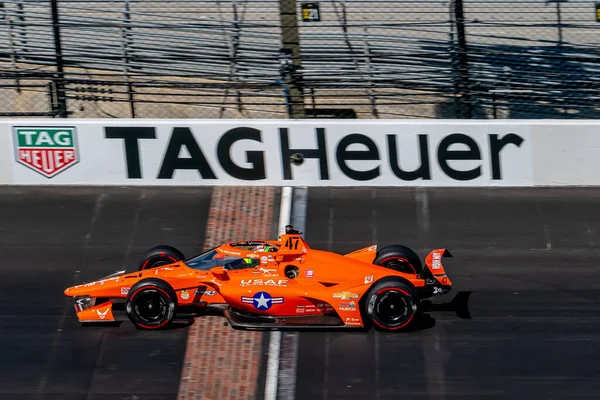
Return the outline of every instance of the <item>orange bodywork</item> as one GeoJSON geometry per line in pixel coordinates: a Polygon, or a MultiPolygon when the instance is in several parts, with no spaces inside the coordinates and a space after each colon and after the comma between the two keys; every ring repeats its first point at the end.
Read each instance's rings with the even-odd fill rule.
{"type": "MultiPolygon", "coordinates": [[[[394,276],[406,279],[417,289],[432,284],[423,277],[413,274],[408,274],[373,264],[377,250],[376,244],[345,255],[311,249],[299,234],[284,234],[277,240],[266,240],[226,243],[212,250],[211,264],[194,264],[194,258],[143,271],[127,273],[121,272],[96,281],[71,287],[65,290],[64,294],[73,299],[79,322],[108,322],[118,320],[113,313],[114,304],[125,301],[130,288],[139,281],[148,278],[158,278],[168,283],[176,293],[177,307],[221,305],[250,314],[289,318],[313,316],[335,315],[347,326],[360,327],[364,325],[359,302],[374,283],[386,277],[394,276]],[[220,259],[226,260],[233,257],[247,260],[246,266],[229,270],[218,264],[220,259]],[[249,244],[263,243],[278,248],[272,252],[255,252],[249,244]]],[[[437,286],[452,287],[440,260],[446,253],[445,248],[431,251],[425,260],[426,266],[435,277],[437,286]]]]}

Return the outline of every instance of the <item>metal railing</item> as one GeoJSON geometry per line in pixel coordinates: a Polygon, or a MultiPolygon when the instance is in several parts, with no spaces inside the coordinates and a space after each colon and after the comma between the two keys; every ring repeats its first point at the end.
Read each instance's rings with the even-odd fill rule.
{"type": "Polygon", "coordinates": [[[0,1],[0,115],[9,116],[203,118],[276,118],[289,117],[398,118],[597,118],[600,114],[600,28],[593,1],[468,1],[341,0],[318,2],[318,21],[303,21],[304,4],[293,0],[184,0],[167,2],[154,0],[42,0],[0,1]],[[296,11],[296,18],[285,15],[289,8],[296,11]]]}

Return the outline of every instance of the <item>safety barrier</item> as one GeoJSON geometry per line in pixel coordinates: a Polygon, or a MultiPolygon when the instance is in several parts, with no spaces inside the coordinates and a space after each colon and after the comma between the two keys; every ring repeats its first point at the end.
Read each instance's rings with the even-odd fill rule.
{"type": "Polygon", "coordinates": [[[158,120],[128,119],[106,120],[46,119],[26,120],[0,119],[0,184],[31,185],[165,185],[188,186],[211,185],[320,186],[575,186],[600,184],[600,121],[531,120],[366,120],[362,121],[334,120],[158,120]]]}

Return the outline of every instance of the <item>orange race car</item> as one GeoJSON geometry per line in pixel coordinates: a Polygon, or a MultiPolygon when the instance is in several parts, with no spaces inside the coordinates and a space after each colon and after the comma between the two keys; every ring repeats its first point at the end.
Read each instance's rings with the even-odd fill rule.
{"type": "Polygon", "coordinates": [[[139,329],[159,329],[170,323],[176,315],[186,309],[196,309],[195,316],[210,309],[221,311],[234,329],[269,329],[309,327],[342,328],[373,327],[390,331],[409,327],[426,299],[449,292],[452,284],[442,264],[442,257],[452,257],[446,249],[433,250],[425,259],[425,268],[415,252],[405,246],[393,245],[377,250],[377,244],[343,255],[310,248],[298,231],[287,225],[286,232],[277,240],[242,241],[227,243],[188,259],[178,250],[169,246],[158,246],[150,250],[139,265],[137,272],[128,273],[121,271],[96,281],[71,287],[64,291],[65,295],[72,298],[79,322],[111,322],[129,319],[139,329]]]}

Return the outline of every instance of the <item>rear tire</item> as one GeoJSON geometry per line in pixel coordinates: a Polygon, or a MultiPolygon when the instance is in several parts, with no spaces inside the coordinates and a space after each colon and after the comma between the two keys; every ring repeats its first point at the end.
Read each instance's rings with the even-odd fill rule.
{"type": "Polygon", "coordinates": [[[165,282],[159,279],[149,278],[140,281],[133,285],[129,291],[126,300],[126,312],[129,319],[138,329],[151,330],[159,329],[168,325],[172,320],[175,314],[175,310],[177,306],[176,295],[173,289],[165,282]]]}
{"type": "Polygon", "coordinates": [[[408,328],[414,320],[418,310],[419,299],[415,290],[412,286],[399,280],[388,280],[375,284],[369,291],[366,297],[365,306],[365,314],[366,318],[377,330],[386,331],[397,331],[408,328]]]}
{"type": "Polygon", "coordinates": [[[422,263],[416,252],[406,246],[398,245],[391,245],[383,248],[378,251],[373,264],[378,265],[401,272],[411,274],[420,274],[423,269],[422,263]]]}
{"type": "Polygon", "coordinates": [[[168,265],[180,261],[185,260],[185,257],[183,253],[174,247],[165,245],[160,245],[154,247],[148,251],[141,261],[138,267],[138,271],[140,271],[158,267],[168,265]]]}

